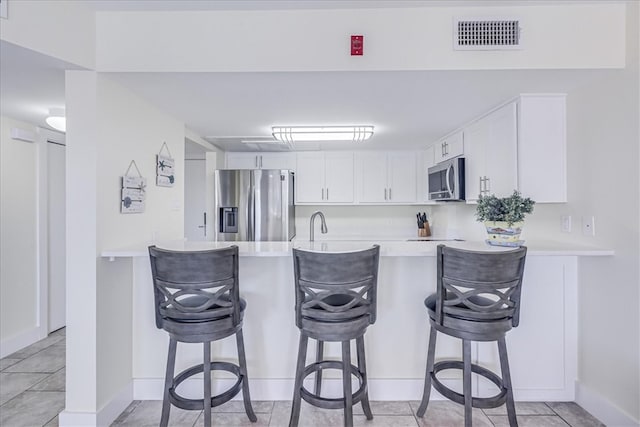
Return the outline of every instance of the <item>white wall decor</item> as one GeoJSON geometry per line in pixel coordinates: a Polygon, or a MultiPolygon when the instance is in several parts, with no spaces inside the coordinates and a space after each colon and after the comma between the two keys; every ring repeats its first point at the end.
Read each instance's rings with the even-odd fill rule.
{"type": "Polygon", "coordinates": [[[144,213],[146,193],[146,178],[143,178],[134,160],[132,160],[125,174],[122,178],[121,205],[121,213],[144,213]],[[129,175],[132,165],[138,173],[138,176],[129,175]]]}
{"type": "Polygon", "coordinates": [[[163,142],[160,150],[156,157],[156,174],[157,172],[156,184],[157,186],[168,187],[172,187],[175,182],[174,173],[175,161],[172,156],[166,143],[167,142],[163,142]],[[161,153],[166,149],[166,156],[161,153]]]}

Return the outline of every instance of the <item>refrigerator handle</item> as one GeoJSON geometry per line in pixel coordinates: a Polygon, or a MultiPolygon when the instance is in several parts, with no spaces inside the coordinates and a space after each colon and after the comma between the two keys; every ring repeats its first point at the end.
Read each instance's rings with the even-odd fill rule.
{"type": "Polygon", "coordinates": [[[247,241],[255,241],[255,207],[254,186],[253,177],[252,177],[248,194],[247,215],[248,226],[247,227],[247,241]]]}

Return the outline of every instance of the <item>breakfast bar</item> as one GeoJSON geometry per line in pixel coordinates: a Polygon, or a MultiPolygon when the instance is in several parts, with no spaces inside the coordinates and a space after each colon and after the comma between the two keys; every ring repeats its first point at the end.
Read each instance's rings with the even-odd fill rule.
{"type": "MultiPolygon", "coordinates": [[[[506,249],[488,246],[484,242],[380,241],[236,242],[240,255],[240,294],[248,302],[244,320],[245,341],[252,398],[258,400],[289,400],[292,394],[298,331],[294,323],[294,300],[291,249],[295,247],[317,251],[342,252],[363,249],[377,243],[381,246],[378,288],[378,321],[369,328],[365,341],[367,356],[370,395],[372,400],[419,400],[423,385],[429,322],[422,301],[435,290],[435,254],[439,242],[464,249],[497,251],[506,249]]],[[[581,257],[613,255],[613,251],[549,241],[529,243],[523,286],[520,326],[509,333],[508,346],[516,400],[574,401],[574,383],[577,377],[577,316],[578,262],[581,257]]],[[[133,247],[104,251],[101,256],[110,260],[131,257],[133,270],[132,309],[132,368],[133,398],[141,400],[161,400],[168,338],[154,323],[152,286],[147,244],[133,247]]],[[[471,348],[474,361],[495,370],[498,366],[497,350],[491,344],[477,343],[471,348]]],[[[177,242],[155,242],[158,247],[174,250],[194,251],[230,246],[231,242],[177,242]]],[[[193,365],[202,357],[200,346],[183,345],[178,352],[176,370],[193,365]]],[[[438,337],[437,357],[458,357],[461,353],[460,342],[447,337],[438,337]]],[[[237,358],[234,340],[229,339],[214,343],[212,353],[218,360],[237,358]]],[[[201,380],[193,379],[184,382],[184,393],[198,395],[201,380]]],[[[341,389],[341,380],[327,375],[326,388],[338,395],[341,389]]],[[[222,377],[213,382],[214,392],[224,389],[233,379],[222,377]]],[[[491,394],[490,384],[479,382],[474,384],[480,394],[491,394]]],[[[329,356],[339,356],[340,346],[328,344],[325,350],[329,356]]],[[[444,373],[444,382],[454,387],[459,380],[444,373]]]]}

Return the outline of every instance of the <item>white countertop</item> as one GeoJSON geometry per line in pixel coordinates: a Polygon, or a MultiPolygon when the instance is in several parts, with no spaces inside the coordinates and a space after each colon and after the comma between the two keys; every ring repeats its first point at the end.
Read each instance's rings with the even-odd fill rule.
{"type": "MultiPolygon", "coordinates": [[[[513,248],[491,246],[482,241],[436,241],[374,240],[350,240],[320,241],[312,242],[295,240],[291,242],[214,242],[172,241],[148,243],[143,243],[126,247],[106,250],[101,253],[102,257],[112,258],[148,256],[148,246],[153,244],[165,249],[185,251],[194,251],[221,248],[233,245],[238,245],[240,257],[274,257],[291,256],[291,248],[297,248],[316,251],[339,252],[346,252],[364,249],[376,244],[381,245],[381,256],[400,257],[429,256],[435,256],[437,245],[442,244],[463,249],[485,251],[505,251],[513,248]]],[[[613,250],[609,249],[564,242],[550,241],[532,241],[525,242],[529,256],[610,256],[615,254],[613,250]]]]}

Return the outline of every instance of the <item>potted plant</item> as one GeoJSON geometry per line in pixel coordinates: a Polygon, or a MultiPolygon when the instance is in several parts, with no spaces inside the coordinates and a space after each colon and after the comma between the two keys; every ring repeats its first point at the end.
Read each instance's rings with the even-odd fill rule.
{"type": "Polygon", "coordinates": [[[524,242],[519,239],[524,222],[525,215],[532,212],[535,202],[529,198],[523,198],[519,191],[515,190],[512,195],[504,198],[499,198],[494,195],[484,196],[480,196],[477,204],[476,213],[477,221],[484,222],[488,235],[487,243],[495,245],[508,246],[519,246],[524,242]]]}

